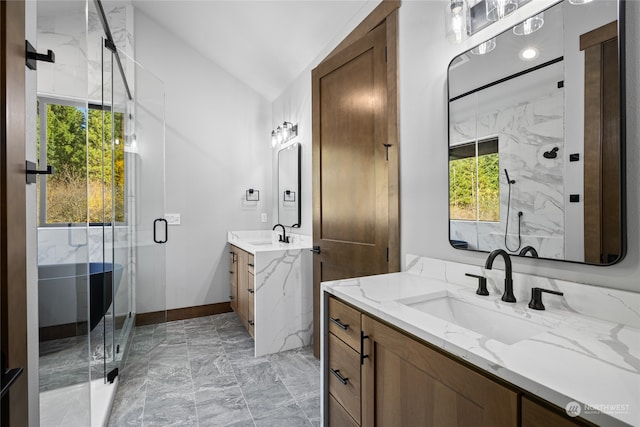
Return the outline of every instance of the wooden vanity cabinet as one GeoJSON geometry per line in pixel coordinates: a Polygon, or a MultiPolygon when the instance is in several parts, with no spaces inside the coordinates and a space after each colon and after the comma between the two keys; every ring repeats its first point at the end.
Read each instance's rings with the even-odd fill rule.
{"type": "Polygon", "coordinates": [[[231,306],[238,316],[242,323],[249,332],[252,337],[254,336],[254,260],[254,255],[247,252],[231,244],[231,267],[230,271],[231,279],[231,306]]]}
{"type": "Polygon", "coordinates": [[[518,393],[434,350],[413,338],[370,317],[331,296],[328,301],[328,396],[328,422],[330,426],[360,425],[365,426],[497,426],[506,427],[518,425],[518,393]]]}
{"type": "Polygon", "coordinates": [[[404,334],[364,314],[362,320],[362,330],[367,338],[364,345],[364,363],[362,367],[362,425],[367,426],[498,426],[505,427],[518,425],[518,394],[510,389],[440,353],[404,334]]]}

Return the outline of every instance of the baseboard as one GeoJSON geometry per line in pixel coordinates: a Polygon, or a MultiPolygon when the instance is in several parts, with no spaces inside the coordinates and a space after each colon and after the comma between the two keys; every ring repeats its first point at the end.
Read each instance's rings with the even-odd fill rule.
{"type": "Polygon", "coordinates": [[[231,312],[230,302],[222,302],[224,303],[219,303],[183,308],[168,310],[167,315],[167,321],[171,321],[182,320],[231,312]]]}
{"type": "Polygon", "coordinates": [[[142,326],[160,323],[167,321],[172,321],[183,320],[200,317],[231,312],[230,302],[221,302],[223,303],[218,303],[167,310],[166,312],[162,311],[136,314],[136,326],[142,326]]]}

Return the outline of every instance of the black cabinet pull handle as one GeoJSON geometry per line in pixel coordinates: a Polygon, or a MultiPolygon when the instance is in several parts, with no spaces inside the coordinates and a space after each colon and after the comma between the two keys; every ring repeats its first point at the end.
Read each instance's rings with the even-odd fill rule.
{"type": "Polygon", "coordinates": [[[252,320],[248,320],[249,325],[254,326],[254,321],[252,320]]]}
{"type": "Polygon", "coordinates": [[[248,288],[248,290],[247,288],[248,292],[253,294],[254,292],[253,288],[248,288]]]}
{"type": "Polygon", "coordinates": [[[234,298],[234,296],[229,296],[230,300],[233,300],[234,298]]]}
{"type": "Polygon", "coordinates": [[[312,246],[314,247],[310,250],[315,254],[319,254],[321,253],[320,246],[312,246]]]}
{"type": "Polygon", "coordinates": [[[249,268],[250,267],[254,267],[254,264],[250,263],[248,263],[249,268]]]}
{"type": "Polygon", "coordinates": [[[363,331],[361,331],[360,336],[360,364],[362,365],[364,364],[364,360],[365,358],[369,358],[369,355],[365,355],[364,352],[364,341],[365,339],[369,339],[369,336],[365,335],[363,331]]]}
{"type": "Polygon", "coordinates": [[[340,319],[335,319],[331,317],[329,317],[329,320],[340,328],[346,331],[347,329],[348,331],[349,326],[348,324],[344,324],[340,322],[340,319]]]}
{"type": "Polygon", "coordinates": [[[344,377],[341,375],[339,370],[335,370],[331,368],[329,368],[330,372],[344,385],[347,385],[349,379],[344,377]]]}

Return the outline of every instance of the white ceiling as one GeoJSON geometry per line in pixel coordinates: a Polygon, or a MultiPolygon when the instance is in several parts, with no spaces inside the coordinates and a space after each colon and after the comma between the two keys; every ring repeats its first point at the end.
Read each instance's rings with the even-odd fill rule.
{"type": "Polygon", "coordinates": [[[346,26],[370,0],[297,0],[281,1],[259,0],[170,0],[162,1],[134,0],[133,5],[191,46],[200,53],[226,70],[270,100],[274,99],[305,70],[330,42],[335,44],[341,40],[346,26]]]}

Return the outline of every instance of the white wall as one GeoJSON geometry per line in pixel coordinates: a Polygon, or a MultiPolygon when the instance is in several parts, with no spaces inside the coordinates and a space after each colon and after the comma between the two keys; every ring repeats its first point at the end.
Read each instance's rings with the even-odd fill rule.
{"type": "Polygon", "coordinates": [[[263,229],[271,225],[271,221],[262,224],[260,216],[263,211],[272,216],[272,169],[273,155],[270,144],[271,120],[269,103],[260,95],[180,40],[139,10],[135,12],[135,58],[147,69],[165,83],[166,153],[166,213],[181,213],[182,224],[169,228],[169,240],[166,246],[167,309],[229,301],[228,255],[225,249],[227,230],[263,229]],[[260,189],[260,202],[244,202],[245,189],[260,189]]]}
{"type": "MultiPolygon", "coordinates": [[[[447,128],[446,77],[448,64],[453,57],[513,25],[518,21],[548,6],[552,2],[541,0],[527,4],[519,12],[459,45],[448,44],[445,37],[444,12],[445,2],[404,1],[400,9],[400,135],[401,185],[401,252],[403,256],[408,253],[480,265],[484,263],[486,254],[455,250],[448,244],[447,128]]],[[[514,258],[514,270],[521,272],[639,292],[638,279],[640,272],[639,248],[640,234],[638,222],[640,216],[639,177],[640,154],[637,139],[640,132],[640,123],[636,109],[640,87],[637,83],[640,60],[640,32],[637,25],[627,25],[627,222],[628,249],[626,258],[619,264],[609,267],[596,267],[560,262],[514,258]]],[[[637,23],[640,18],[640,2],[627,2],[627,20],[637,23]]]]}

